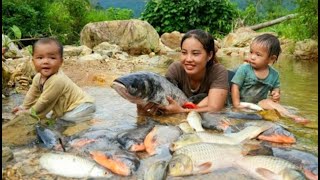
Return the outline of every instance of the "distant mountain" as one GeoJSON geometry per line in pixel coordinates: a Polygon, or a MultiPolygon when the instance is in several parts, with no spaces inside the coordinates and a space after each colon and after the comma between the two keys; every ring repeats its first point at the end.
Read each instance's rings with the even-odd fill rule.
{"type": "Polygon", "coordinates": [[[148,0],[90,0],[93,5],[99,5],[104,8],[106,9],[111,7],[118,8],[124,8],[133,10],[134,14],[135,19],[136,18],[140,17],[141,13],[144,11],[145,5],[148,0]]]}
{"type": "MultiPolygon", "coordinates": [[[[150,0],[90,0],[91,4],[101,6],[101,7],[106,9],[111,7],[120,8],[124,8],[133,10],[134,14],[135,19],[136,18],[140,17],[145,8],[145,4],[150,0]]],[[[248,5],[248,3],[250,0],[229,0],[234,3],[238,6],[239,10],[240,9],[244,10],[248,5]]],[[[282,3],[283,7],[288,9],[289,10],[296,8],[296,6],[293,1],[295,0],[282,0],[282,3]]],[[[262,8],[261,11],[264,11],[262,8]]]]}

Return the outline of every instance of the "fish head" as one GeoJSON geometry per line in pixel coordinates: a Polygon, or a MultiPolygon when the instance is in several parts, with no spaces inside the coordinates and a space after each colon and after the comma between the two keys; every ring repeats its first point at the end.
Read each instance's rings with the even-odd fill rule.
{"type": "Polygon", "coordinates": [[[174,155],[172,159],[170,160],[169,165],[169,175],[172,176],[182,176],[191,175],[193,171],[193,163],[191,159],[191,158],[186,155],[182,154],[177,154],[179,155],[174,155]]]}
{"type": "Polygon", "coordinates": [[[174,152],[175,151],[180,148],[190,144],[194,144],[200,142],[201,142],[201,140],[197,134],[189,133],[191,134],[185,134],[179,137],[179,139],[171,144],[170,147],[170,151],[174,152]]]}
{"type": "Polygon", "coordinates": [[[143,73],[133,73],[126,75],[120,77],[114,80],[112,85],[111,86],[112,88],[116,90],[119,95],[133,103],[140,104],[141,104],[153,95],[154,81],[148,76],[152,76],[151,75],[143,73]]]}
{"type": "Polygon", "coordinates": [[[59,137],[57,133],[51,130],[40,125],[38,125],[34,128],[36,128],[36,133],[39,140],[39,141],[43,143],[43,146],[50,149],[55,147],[59,145],[59,140],[58,142],[59,137]]]}

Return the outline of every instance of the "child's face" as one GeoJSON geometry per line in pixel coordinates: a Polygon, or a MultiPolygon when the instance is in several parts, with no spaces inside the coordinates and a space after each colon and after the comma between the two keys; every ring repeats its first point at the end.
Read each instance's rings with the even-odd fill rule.
{"type": "Polygon", "coordinates": [[[184,41],[181,48],[181,52],[180,59],[183,66],[187,74],[191,75],[201,73],[205,68],[208,60],[212,58],[212,53],[208,54],[201,43],[196,39],[192,37],[184,40],[184,41]]]}
{"type": "Polygon", "coordinates": [[[247,59],[248,61],[254,69],[263,69],[268,67],[268,64],[273,62],[275,57],[276,56],[269,56],[267,47],[260,43],[252,43],[250,46],[250,51],[249,58],[247,59]]]}
{"type": "Polygon", "coordinates": [[[35,46],[33,57],[33,61],[35,68],[42,76],[47,78],[56,73],[57,73],[62,64],[62,58],[60,55],[59,49],[57,45],[56,44],[52,42],[52,43],[39,44],[35,46]]]}

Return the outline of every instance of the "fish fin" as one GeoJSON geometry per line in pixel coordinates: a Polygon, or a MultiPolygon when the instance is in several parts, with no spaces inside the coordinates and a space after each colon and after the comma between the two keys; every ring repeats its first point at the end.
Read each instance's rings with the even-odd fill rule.
{"type": "Polygon", "coordinates": [[[202,174],[210,172],[210,168],[212,167],[212,163],[210,162],[206,162],[202,164],[201,163],[198,167],[199,169],[199,173],[204,173],[202,174]]]}
{"type": "Polygon", "coordinates": [[[257,168],[256,171],[257,173],[267,179],[274,180],[272,179],[277,179],[277,177],[278,175],[271,171],[267,169],[263,168],[257,168]]]}

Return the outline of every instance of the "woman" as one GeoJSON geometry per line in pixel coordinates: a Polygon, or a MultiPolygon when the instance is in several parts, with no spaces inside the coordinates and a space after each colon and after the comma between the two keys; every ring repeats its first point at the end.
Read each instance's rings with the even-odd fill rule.
{"type": "Polygon", "coordinates": [[[184,35],[181,41],[181,53],[179,62],[175,62],[170,65],[166,74],[166,78],[176,85],[185,93],[188,98],[196,95],[205,93],[207,96],[197,104],[197,109],[192,109],[184,108],[182,107],[170,97],[167,97],[170,105],[163,107],[159,107],[150,103],[143,107],[143,110],[153,114],[159,109],[166,114],[189,112],[192,110],[199,112],[213,112],[220,111],[224,106],[226,102],[228,91],[228,73],[224,66],[223,66],[216,61],[214,43],[213,37],[208,33],[198,29],[196,29],[188,32],[184,35]]]}

